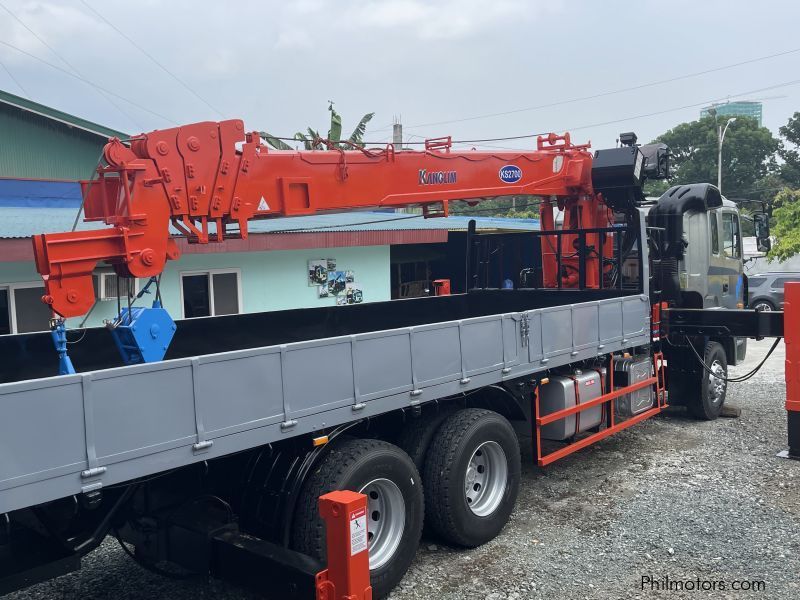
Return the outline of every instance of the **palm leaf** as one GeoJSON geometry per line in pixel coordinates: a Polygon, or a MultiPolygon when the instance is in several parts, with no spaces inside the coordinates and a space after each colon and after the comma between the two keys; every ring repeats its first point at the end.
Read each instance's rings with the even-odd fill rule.
{"type": "Polygon", "coordinates": [[[290,150],[294,149],[283,141],[277,138],[266,132],[261,131],[263,132],[259,132],[260,137],[270,146],[276,149],[283,150],[290,150]]]}
{"type": "Polygon", "coordinates": [[[321,139],[319,132],[312,129],[312,128],[308,127],[307,130],[310,140],[309,140],[311,147],[310,149],[320,150],[325,149],[324,143],[314,141],[321,139]]]}
{"type": "Polygon", "coordinates": [[[301,141],[304,145],[305,150],[312,150],[312,143],[306,135],[301,132],[298,132],[293,136],[295,140],[301,141]]]}
{"type": "Polygon", "coordinates": [[[341,140],[342,128],[342,123],[341,116],[334,110],[332,102],[327,109],[331,112],[330,127],[328,134],[328,139],[333,142],[338,146],[338,142],[341,140]]]}
{"type": "Polygon", "coordinates": [[[366,127],[369,122],[373,117],[375,113],[374,112],[364,115],[356,127],[353,131],[348,139],[349,142],[355,144],[362,144],[364,135],[366,131],[366,127]]]}

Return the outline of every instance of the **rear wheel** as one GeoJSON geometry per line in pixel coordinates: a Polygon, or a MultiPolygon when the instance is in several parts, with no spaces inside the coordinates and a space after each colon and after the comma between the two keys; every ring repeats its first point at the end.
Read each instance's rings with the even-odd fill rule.
{"type": "Polygon", "coordinates": [[[519,444],[512,426],[504,417],[492,411],[480,409],[464,409],[450,416],[439,428],[427,454],[424,473],[424,485],[428,510],[428,522],[436,533],[450,543],[467,547],[474,547],[491,540],[500,532],[507,522],[515,504],[519,488],[521,466],[519,444]]]}
{"type": "Polygon", "coordinates": [[[443,421],[453,414],[452,409],[442,409],[434,413],[424,413],[417,418],[405,424],[397,440],[397,445],[407,453],[414,463],[421,475],[423,474],[426,454],[432,440],[443,421]]]}
{"type": "Polygon", "coordinates": [[[402,579],[415,555],[419,542],[424,514],[424,503],[420,477],[413,463],[406,453],[396,446],[383,441],[367,439],[348,439],[335,446],[310,474],[304,485],[295,511],[292,544],[293,548],[324,561],[326,557],[326,542],[324,521],[319,517],[317,505],[319,496],[331,491],[350,489],[367,495],[368,509],[368,537],[371,585],[376,598],[384,597],[402,579]]]}

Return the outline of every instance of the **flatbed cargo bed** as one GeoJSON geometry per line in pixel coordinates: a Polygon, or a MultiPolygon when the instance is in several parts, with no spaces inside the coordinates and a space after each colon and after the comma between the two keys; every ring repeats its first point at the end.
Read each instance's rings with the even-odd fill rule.
{"type": "Polygon", "coordinates": [[[327,308],[303,309],[181,321],[165,362],[121,367],[109,334],[102,327],[69,334],[83,340],[69,346],[78,374],[53,378],[56,360],[49,332],[1,337],[0,410],[0,513],[95,489],[448,396],[649,342],[649,300],[645,294],[624,295],[615,290],[486,290],[460,295],[327,308]]]}

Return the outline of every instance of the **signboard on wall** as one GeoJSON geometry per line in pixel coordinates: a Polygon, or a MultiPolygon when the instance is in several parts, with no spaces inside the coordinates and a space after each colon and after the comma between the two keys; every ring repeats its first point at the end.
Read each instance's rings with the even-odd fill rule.
{"type": "Polygon", "coordinates": [[[335,305],[355,304],[362,303],[364,298],[363,289],[355,280],[355,272],[351,270],[337,270],[337,261],[333,258],[309,259],[308,264],[308,286],[317,287],[319,299],[331,297],[335,299],[335,305]]]}

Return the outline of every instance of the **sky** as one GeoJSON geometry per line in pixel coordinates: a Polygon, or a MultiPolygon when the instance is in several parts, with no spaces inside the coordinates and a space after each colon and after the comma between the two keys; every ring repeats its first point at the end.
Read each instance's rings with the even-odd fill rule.
{"type": "MultiPolygon", "coordinates": [[[[329,124],[328,101],[334,101],[347,134],[365,112],[376,112],[365,139],[373,143],[389,142],[394,119],[403,122],[405,142],[448,135],[459,141],[569,131],[574,142],[592,142],[593,148],[612,147],[620,131],[635,131],[644,143],[677,124],[698,118],[700,107],[711,101],[754,99],[764,102],[764,124],[775,133],[800,106],[800,3],[795,0],[628,0],[491,0],[339,0],[229,1],[0,0],[0,89],[131,134],[206,120],[243,118],[247,129],[287,136],[311,126],[325,134],[329,124]]],[[[535,139],[467,143],[472,148],[535,148],[535,139]]]]}

